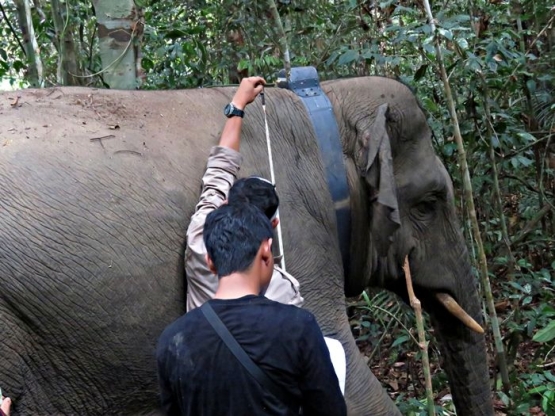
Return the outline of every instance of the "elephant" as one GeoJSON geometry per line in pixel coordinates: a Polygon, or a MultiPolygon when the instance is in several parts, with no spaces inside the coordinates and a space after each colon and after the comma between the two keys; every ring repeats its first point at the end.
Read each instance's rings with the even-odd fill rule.
{"type": "MultiPolygon", "coordinates": [[[[234,87],[170,91],[125,91],[62,87],[1,93],[0,180],[3,186],[0,201],[0,358],[0,381],[4,394],[13,397],[16,415],[35,414],[156,414],[159,405],[154,347],[163,328],[185,312],[184,251],[186,229],[199,195],[202,176],[210,148],[217,143],[224,120],[222,109],[232,98],[234,87]]],[[[322,88],[330,99],[339,129],[350,194],[351,219],[350,264],[344,276],[333,207],[314,131],[301,100],[288,89],[266,88],[266,106],[280,205],[287,270],[299,279],[306,308],[314,313],[324,334],[342,341],[347,357],[346,399],[349,415],[399,415],[399,411],[365,363],[355,343],[346,314],[345,296],[359,295],[368,285],[387,288],[407,300],[403,262],[408,255],[416,294],[432,318],[457,411],[460,416],[493,415],[484,335],[472,330],[445,309],[438,296],[450,295],[476,322],[482,323],[482,313],[465,243],[457,221],[452,183],[444,166],[434,152],[426,116],[409,88],[396,80],[380,77],[362,77],[322,82],[322,88]]],[[[243,130],[241,176],[270,174],[261,104],[253,103],[246,111],[243,130]]]]}

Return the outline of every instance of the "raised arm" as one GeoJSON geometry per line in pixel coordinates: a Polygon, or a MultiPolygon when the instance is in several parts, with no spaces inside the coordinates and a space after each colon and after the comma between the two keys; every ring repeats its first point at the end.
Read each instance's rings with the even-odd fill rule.
{"type": "Polygon", "coordinates": [[[207,164],[207,169],[202,180],[202,189],[200,198],[190,222],[187,232],[187,244],[185,256],[185,268],[187,279],[187,311],[199,306],[213,297],[217,286],[217,278],[210,271],[205,262],[206,251],[203,240],[203,228],[207,215],[225,202],[229,191],[235,181],[242,162],[242,158],[239,152],[243,119],[241,113],[248,104],[252,102],[261,91],[265,83],[264,79],[257,76],[243,79],[230,105],[225,108],[228,117],[220,138],[219,144],[212,149],[207,164]]]}

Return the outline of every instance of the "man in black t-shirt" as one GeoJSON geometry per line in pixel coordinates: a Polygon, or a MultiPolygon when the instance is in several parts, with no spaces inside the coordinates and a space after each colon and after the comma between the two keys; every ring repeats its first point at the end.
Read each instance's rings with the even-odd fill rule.
{"type": "Polygon", "coordinates": [[[270,221],[259,209],[249,204],[225,205],[210,213],[206,220],[204,231],[208,265],[219,278],[219,284],[214,298],[208,302],[227,328],[247,354],[274,383],[290,394],[291,403],[282,402],[260,384],[235,357],[205,318],[200,308],[195,309],[180,318],[165,329],[158,342],[157,357],[162,405],[168,415],[214,416],[271,415],[290,416],[299,414],[298,409],[302,408],[304,416],[346,416],[346,407],[324,339],[313,315],[309,312],[294,306],[277,303],[258,294],[269,284],[273,271],[272,239],[273,233],[270,221]]]}

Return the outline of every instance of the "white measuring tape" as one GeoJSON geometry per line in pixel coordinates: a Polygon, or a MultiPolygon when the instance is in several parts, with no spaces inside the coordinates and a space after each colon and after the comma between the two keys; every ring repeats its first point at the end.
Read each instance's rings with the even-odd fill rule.
{"type": "MultiPolygon", "coordinates": [[[[264,90],[260,94],[262,102],[263,114],[264,114],[265,130],[267,144],[271,181],[274,186],[276,185],[271,145],[268,123],[266,109],[264,90]]],[[[281,220],[279,214],[279,206],[276,212],[277,219],[280,219],[277,226],[278,248],[281,258],[280,263],[282,268],[284,272],[286,271],[283,244],[282,232],[281,225],[281,220]]]]}

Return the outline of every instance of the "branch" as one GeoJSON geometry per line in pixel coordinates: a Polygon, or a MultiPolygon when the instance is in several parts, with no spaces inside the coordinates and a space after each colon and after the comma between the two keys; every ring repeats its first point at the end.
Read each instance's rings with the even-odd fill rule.
{"type": "MultiPolygon", "coordinates": [[[[522,178],[511,174],[505,173],[501,173],[500,176],[504,179],[510,179],[515,180],[522,184],[525,188],[532,192],[540,194],[542,192],[528,183],[522,178]]],[[[549,192],[545,192],[546,195],[553,197],[553,196],[554,195],[549,192]]]]}
{"type": "Polygon", "coordinates": [[[275,0],[268,0],[269,7],[273,17],[277,25],[278,33],[279,37],[280,37],[279,41],[283,52],[284,64],[285,71],[287,82],[289,82],[291,70],[291,66],[289,49],[286,36],[279,13],[276,5],[275,0]]]}
{"type": "Polygon", "coordinates": [[[93,72],[92,63],[93,65],[93,53],[94,41],[96,37],[96,35],[97,25],[94,25],[93,30],[93,32],[90,40],[89,57],[89,66],[88,68],[90,72],[93,72]]]}
{"type": "Polygon", "coordinates": [[[489,142],[489,152],[493,175],[494,192],[497,205],[499,218],[501,226],[502,238],[508,252],[509,258],[509,280],[513,280],[513,274],[514,266],[516,262],[513,254],[511,250],[510,240],[507,228],[499,182],[499,174],[495,155],[494,134],[497,139],[497,135],[492,124],[492,118],[489,103],[489,90],[486,79],[482,73],[478,73],[483,83],[483,88],[484,110],[486,118],[488,142],[489,142]]]}
{"type": "Polygon", "coordinates": [[[416,317],[416,322],[419,340],[419,344],[418,344],[422,351],[422,357],[423,371],[425,378],[425,382],[428,410],[428,416],[436,415],[435,411],[431,378],[431,375],[428,352],[428,343],[426,340],[424,328],[424,320],[423,320],[421,304],[420,300],[416,297],[413,288],[408,255],[405,259],[403,268],[405,275],[408,295],[410,303],[414,310],[416,317]]]}
{"type": "Polygon", "coordinates": [[[521,242],[524,238],[534,230],[536,226],[542,219],[547,213],[551,211],[551,206],[547,203],[536,215],[536,216],[529,221],[525,226],[522,232],[511,241],[511,247],[513,247],[517,244],[521,242]]]}
{"type": "MultiPolygon", "coordinates": [[[[528,144],[519,149],[517,149],[507,154],[502,156],[503,159],[508,159],[532,147],[541,142],[550,138],[555,135],[554,133],[550,133],[540,139],[535,140],[535,141],[528,144]]],[[[535,132],[530,132],[531,135],[535,132]]]]}
{"type": "Polygon", "coordinates": [[[25,56],[27,58],[27,54],[25,49],[11,23],[7,16],[7,15],[3,7],[2,3],[0,3],[0,10],[6,21],[10,30],[16,39],[25,56]]]}

